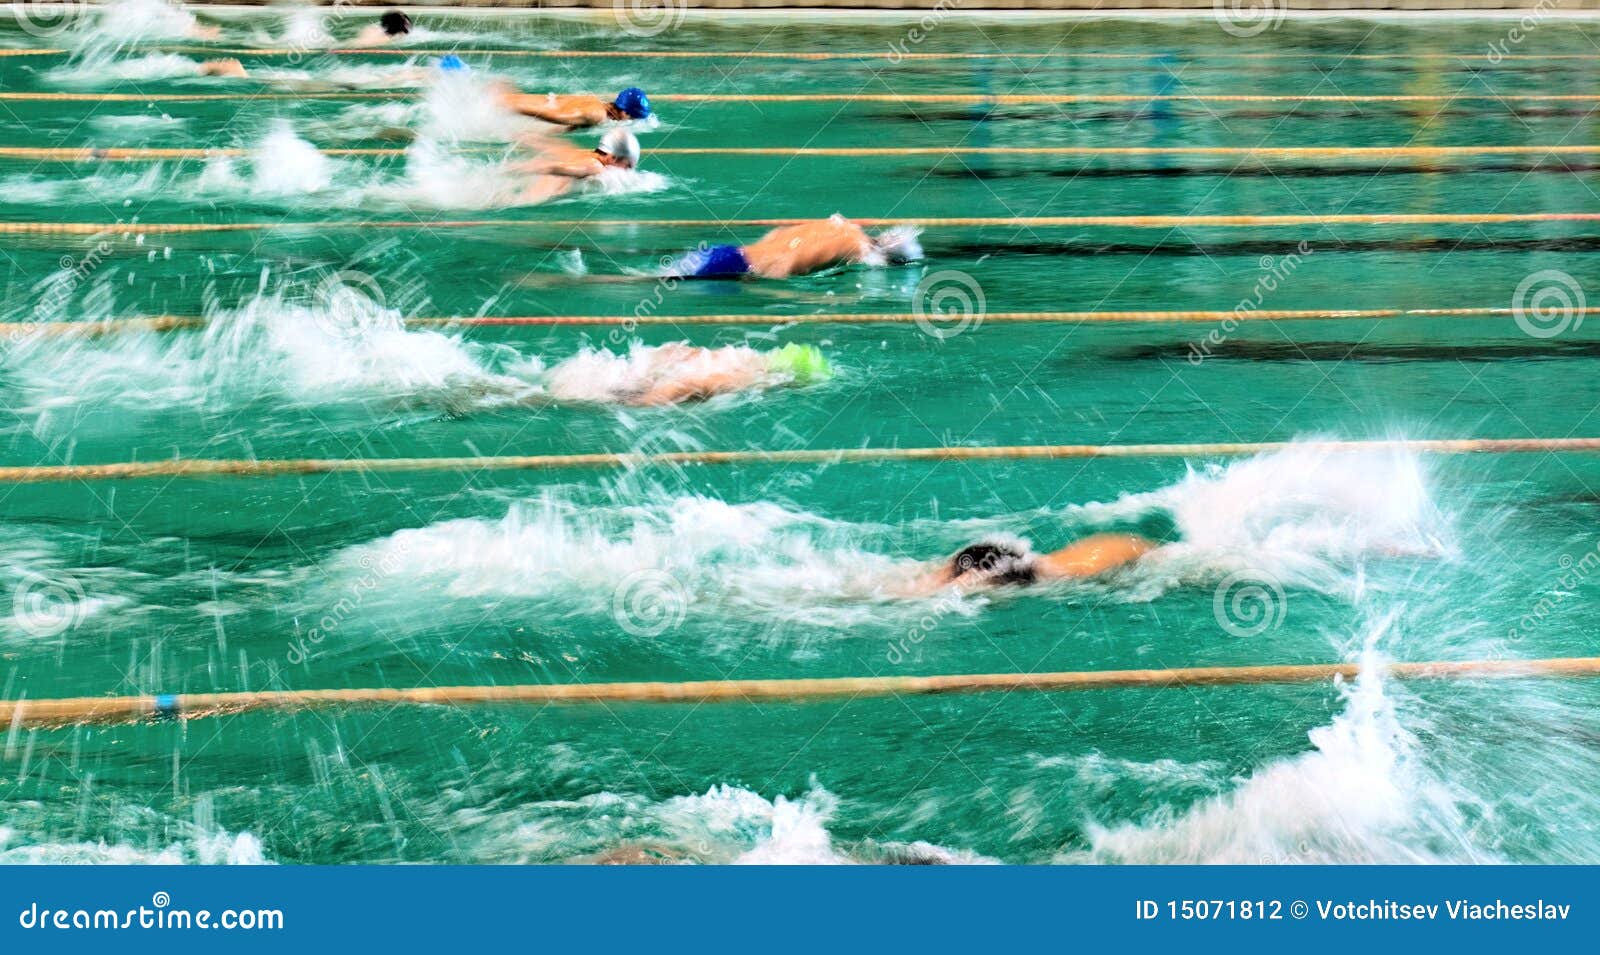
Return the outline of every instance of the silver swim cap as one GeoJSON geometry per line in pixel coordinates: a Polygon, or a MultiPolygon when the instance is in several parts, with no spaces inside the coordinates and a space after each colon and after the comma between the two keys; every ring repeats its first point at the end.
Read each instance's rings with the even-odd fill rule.
{"type": "Polygon", "coordinates": [[[616,128],[607,132],[602,138],[598,147],[599,151],[623,161],[630,167],[637,167],[641,151],[637,138],[626,129],[616,128]]]}

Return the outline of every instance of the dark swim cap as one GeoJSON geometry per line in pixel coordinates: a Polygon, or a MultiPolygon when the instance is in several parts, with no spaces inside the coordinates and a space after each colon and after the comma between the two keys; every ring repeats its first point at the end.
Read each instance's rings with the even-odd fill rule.
{"type": "Polygon", "coordinates": [[[650,116],[651,110],[649,99],[643,90],[637,87],[630,87],[621,91],[613,104],[631,119],[639,120],[650,116]]]}
{"type": "Polygon", "coordinates": [[[412,23],[408,15],[401,11],[395,10],[382,15],[379,22],[386,35],[393,37],[409,34],[412,28],[412,23]]]}

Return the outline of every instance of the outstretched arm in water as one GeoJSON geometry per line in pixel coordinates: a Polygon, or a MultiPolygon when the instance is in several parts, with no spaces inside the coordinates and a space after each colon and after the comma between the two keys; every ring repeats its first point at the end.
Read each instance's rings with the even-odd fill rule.
{"type": "Polygon", "coordinates": [[[1040,556],[1034,565],[1039,579],[1069,579],[1093,577],[1131,563],[1157,548],[1158,544],[1145,538],[1127,534],[1095,534],[1077,541],[1056,551],[1040,556]]]}

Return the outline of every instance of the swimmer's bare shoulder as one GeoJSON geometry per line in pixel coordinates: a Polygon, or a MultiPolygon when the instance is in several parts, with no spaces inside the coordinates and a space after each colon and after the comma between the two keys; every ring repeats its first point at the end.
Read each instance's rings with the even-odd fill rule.
{"type": "Polygon", "coordinates": [[[860,261],[871,246],[871,240],[859,225],[834,215],[828,219],[776,228],[743,249],[753,271],[767,278],[784,278],[798,274],[805,274],[837,263],[860,261]]]}
{"type": "Polygon", "coordinates": [[[1158,548],[1156,543],[1140,536],[1128,534],[1096,534],[1079,540],[1059,550],[1040,556],[1034,566],[1039,579],[1076,579],[1096,576],[1136,561],[1158,548]]]}

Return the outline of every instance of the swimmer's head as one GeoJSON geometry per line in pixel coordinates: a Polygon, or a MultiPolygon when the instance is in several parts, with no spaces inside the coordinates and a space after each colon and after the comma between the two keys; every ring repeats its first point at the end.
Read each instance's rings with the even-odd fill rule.
{"type": "Polygon", "coordinates": [[[629,87],[619,93],[614,102],[615,107],[623,114],[630,119],[641,120],[650,116],[652,111],[648,97],[642,89],[637,87],[629,87]]]}
{"type": "Polygon", "coordinates": [[[602,160],[608,164],[630,169],[636,167],[640,157],[640,146],[636,137],[626,129],[617,128],[609,131],[603,136],[596,151],[602,155],[602,160]]]}
{"type": "Polygon", "coordinates": [[[437,65],[440,71],[446,73],[454,73],[458,72],[462,73],[469,72],[469,68],[456,54],[447,54],[439,59],[437,65]]]}
{"type": "Polygon", "coordinates": [[[945,572],[950,582],[964,581],[989,585],[1022,585],[1031,583],[1037,578],[1032,558],[1026,546],[1005,541],[989,541],[971,545],[956,553],[946,565],[945,572]]]}
{"type": "Polygon", "coordinates": [[[394,10],[386,13],[380,18],[379,23],[385,34],[390,37],[397,37],[409,34],[412,29],[412,22],[408,15],[402,11],[394,10]]]}
{"type": "Polygon", "coordinates": [[[824,382],[834,377],[834,370],[829,361],[816,346],[790,343],[766,353],[768,369],[775,374],[787,377],[792,384],[804,386],[824,382]]]}

